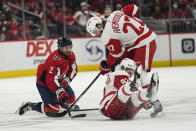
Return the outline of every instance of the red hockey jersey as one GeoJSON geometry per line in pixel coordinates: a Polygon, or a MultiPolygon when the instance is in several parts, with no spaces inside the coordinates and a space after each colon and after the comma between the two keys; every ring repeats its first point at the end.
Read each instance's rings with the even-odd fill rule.
{"type": "Polygon", "coordinates": [[[46,86],[53,92],[55,92],[56,88],[59,87],[60,87],[62,79],[66,78],[67,80],[68,78],[68,83],[73,80],[77,73],[77,67],[75,55],[73,52],[70,52],[69,56],[66,58],[62,57],[59,52],[60,51],[56,50],[50,55],[49,55],[44,64],[40,64],[38,67],[37,72],[37,82],[42,85],[45,86],[46,86]]]}

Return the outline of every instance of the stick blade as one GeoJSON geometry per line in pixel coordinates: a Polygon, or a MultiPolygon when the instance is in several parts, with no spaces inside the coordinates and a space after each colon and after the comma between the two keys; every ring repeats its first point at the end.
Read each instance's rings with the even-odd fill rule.
{"type": "Polygon", "coordinates": [[[71,116],[71,118],[75,118],[86,117],[86,114],[79,114],[71,116]]]}

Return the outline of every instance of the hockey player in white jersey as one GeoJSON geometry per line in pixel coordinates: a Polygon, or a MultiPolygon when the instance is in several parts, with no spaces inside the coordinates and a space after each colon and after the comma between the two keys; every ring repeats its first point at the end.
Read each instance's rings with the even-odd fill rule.
{"type": "MultiPolygon", "coordinates": [[[[93,17],[88,20],[87,25],[87,31],[93,36],[101,36],[102,43],[104,44],[109,51],[109,53],[107,57],[107,60],[101,63],[100,64],[101,68],[101,72],[103,75],[108,73],[110,71],[111,67],[115,62],[119,63],[123,58],[128,58],[133,59],[136,63],[138,65],[142,65],[143,69],[143,73],[147,76],[147,72],[150,72],[153,58],[154,54],[156,50],[156,44],[155,40],[156,34],[149,29],[138,17],[137,19],[138,13],[138,8],[135,4],[131,4],[126,6],[120,11],[116,11],[111,14],[108,18],[106,23],[103,27],[101,19],[97,17],[93,17]]],[[[142,77],[142,85],[148,87],[149,81],[150,80],[143,79],[142,77]]]]}
{"type": "MultiPolygon", "coordinates": [[[[115,64],[119,64],[122,59],[125,58],[129,58],[135,61],[137,65],[137,66],[141,65],[143,69],[141,72],[141,80],[142,88],[148,88],[150,83],[150,79],[148,76],[148,72],[152,71],[151,70],[152,62],[156,49],[156,41],[155,43],[156,34],[147,27],[145,23],[141,22],[143,21],[138,18],[138,8],[135,4],[131,4],[126,6],[120,11],[116,11],[111,14],[108,18],[107,21],[103,27],[101,19],[97,17],[93,17],[88,20],[87,25],[87,31],[93,36],[101,36],[102,43],[104,44],[109,51],[109,53],[106,60],[101,61],[100,66],[100,68],[102,75],[107,74],[115,64]]],[[[158,99],[153,100],[156,101],[160,103],[158,99]]]]}
{"type": "Polygon", "coordinates": [[[155,113],[156,112],[160,112],[162,110],[162,106],[157,106],[157,103],[153,103],[151,100],[155,97],[157,97],[157,94],[159,83],[158,73],[153,73],[152,77],[151,78],[150,87],[148,88],[142,89],[141,84],[141,79],[137,76],[141,75],[138,70],[135,62],[128,58],[126,58],[121,61],[120,66],[120,70],[116,70],[116,71],[109,74],[104,89],[104,94],[103,98],[100,103],[100,110],[103,114],[104,115],[112,119],[116,119],[120,120],[125,119],[131,119],[137,114],[139,110],[143,108],[148,109],[152,107],[153,105],[155,113]]]}

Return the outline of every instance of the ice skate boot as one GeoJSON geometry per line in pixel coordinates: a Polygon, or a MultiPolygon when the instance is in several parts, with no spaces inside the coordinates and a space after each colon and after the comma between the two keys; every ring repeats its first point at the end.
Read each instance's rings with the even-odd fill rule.
{"type": "Polygon", "coordinates": [[[153,102],[152,103],[154,110],[154,112],[157,113],[161,112],[163,109],[163,108],[160,101],[158,100],[157,100],[153,102]]]}
{"type": "Polygon", "coordinates": [[[33,110],[33,108],[36,104],[37,103],[27,102],[26,103],[22,103],[22,104],[18,109],[16,112],[18,112],[19,115],[23,115],[25,113],[30,110],[33,110]]]}
{"type": "Polygon", "coordinates": [[[157,94],[159,85],[159,79],[157,71],[156,73],[153,73],[151,79],[150,86],[147,90],[147,92],[146,97],[151,98],[152,98],[157,94]]]}
{"type": "Polygon", "coordinates": [[[151,113],[151,117],[154,118],[158,116],[161,116],[165,114],[161,111],[163,111],[163,107],[160,101],[159,100],[155,100],[157,101],[152,102],[152,105],[154,109],[154,111],[155,112],[151,113]]]}

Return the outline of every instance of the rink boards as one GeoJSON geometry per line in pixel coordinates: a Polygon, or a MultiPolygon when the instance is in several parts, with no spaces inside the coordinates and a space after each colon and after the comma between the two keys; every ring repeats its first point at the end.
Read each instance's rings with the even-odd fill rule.
{"type": "MultiPolygon", "coordinates": [[[[43,40],[16,41],[8,41],[0,42],[0,78],[5,78],[23,76],[35,75],[38,64],[43,63],[49,54],[57,48],[57,39],[45,39],[43,40]]],[[[184,34],[180,33],[181,34],[159,34],[156,40],[157,44],[157,50],[155,56],[154,55],[153,67],[181,66],[196,65],[196,53],[195,49],[196,33],[188,33],[184,34]]],[[[104,45],[99,38],[86,37],[84,38],[72,38],[73,46],[73,51],[76,55],[77,64],[79,65],[79,71],[91,71],[100,69],[98,64],[101,60],[105,59],[105,49],[104,45]]]]}

